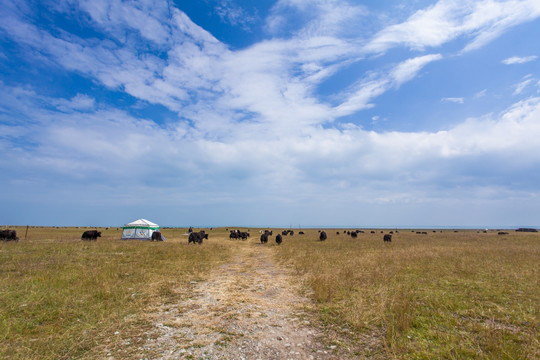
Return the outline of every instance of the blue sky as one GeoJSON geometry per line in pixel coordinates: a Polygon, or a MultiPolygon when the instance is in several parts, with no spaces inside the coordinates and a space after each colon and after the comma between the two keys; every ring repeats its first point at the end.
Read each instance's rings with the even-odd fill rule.
{"type": "Polygon", "coordinates": [[[539,0],[423,1],[262,0],[140,1],[98,0],[0,1],[0,193],[0,223],[46,225],[120,225],[142,217],[166,226],[417,226],[475,226],[479,227],[540,226],[540,4],[539,0]]]}

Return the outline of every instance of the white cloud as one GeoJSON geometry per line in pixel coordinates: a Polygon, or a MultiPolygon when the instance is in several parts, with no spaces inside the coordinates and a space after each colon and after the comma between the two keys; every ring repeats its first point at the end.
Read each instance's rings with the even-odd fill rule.
{"type": "Polygon", "coordinates": [[[222,20],[222,21],[230,24],[234,26],[238,26],[246,31],[250,31],[250,25],[254,23],[257,19],[256,15],[249,14],[248,11],[243,8],[231,0],[222,0],[216,5],[215,10],[222,20]]]}
{"type": "Polygon", "coordinates": [[[531,98],[516,103],[497,117],[489,116],[477,119],[469,119],[448,132],[449,136],[444,145],[448,146],[447,155],[452,156],[490,154],[496,157],[507,151],[505,157],[509,158],[513,157],[517,163],[536,162],[540,160],[539,155],[531,153],[536,151],[537,146],[526,139],[535,138],[540,131],[540,98],[531,98]]]}
{"type": "Polygon", "coordinates": [[[137,30],[142,37],[161,45],[165,44],[171,40],[171,30],[162,19],[168,17],[170,12],[167,2],[136,0],[127,3],[120,0],[81,0],[78,5],[81,9],[89,14],[93,21],[121,41],[126,41],[125,27],[137,30]]]}
{"type": "Polygon", "coordinates": [[[83,94],[78,94],[70,100],[59,99],[57,103],[57,108],[62,111],[71,111],[76,110],[81,111],[90,110],[94,109],[95,105],[95,99],[87,95],[83,94]]]}
{"type": "MultiPolygon", "coordinates": [[[[165,23],[169,23],[170,35],[179,43],[174,43],[167,60],[161,59],[151,51],[141,52],[129,43],[122,47],[107,41],[98,42],[70,36],[66,39],[54,36],[47,32],[14,16],[6,16],[0,25],[8,33],[18,41],[45,53],[55,62],[69,70],[80,72],[87,76],[94,77],[110,88],[121,88],[131,95],[151,103],[161,104],[175,111],[179,111],[185,101],[190,99],[187,89],[209,91],[217,91],[213,88],[217,79],[211,69],[219,70],[216,65],[220,57],[227,53],[227,49],[206,31],[195,24],[183,13],[175,9],[166,19],[160,19],[165,23]]],[[[93,17],[108,31],[115,32],[122,26],[136,26],[130,22],[138,20],[126,15],[135,11],[141,16],[138,9],[132,9],[137,4],[127,4],[116,1],[111,5],[116,12],[124,15],[115,15],[111,20],[106,13],[108,8],[107,2],[87,2],[93,17]]]]}
{"type": "Polygon", "coordinates": [[[535,0],[518,0],[498,1],[486,0],[473,2],[465,0],[440,0],[436,4],[415,13],[404,22],[388,26],[379,32],[365,47],[365,51],[370,52],[380,53],[396,46],[407,46],[411,48],[420,50],[430,47],[436,47],[462,36],[473,38],[462,51],[469,51],[479,48],[502,34],[506,30],[521,23],[530,21],[540,16],[540,3],[535,0]]]}
{"type": "MultiPolygon", "coordinates": [[[[107,42],[96,43],[71,36],[69,40],[55,37],[19,20],[11,29],[27,29],[24,34],[14,34],[18,39],[47,52],[62,66],[96,78],[108,87],[122,89],[133,96],[151,103],[160,104],[191,118],[199,129],[220,127],[215,119],[200,108],[200,102],[213,102],[217,113],[226,114],[233,112],[251,113],[251,121],[272,122],[289,130],[294,127],[300,131],[303,124],[323,123],[374,106],[373,101],[376,97],[413,79],[426,64],[443,58],[439,53],[415,57],[404,61],[388,71],[380,70],[366,75],[340,96],[344,98],[335,108],[319,100],[314,93],[320,83],[352,62],[361,60],[361,47],[356,40],[350,41],[334,37],[343,21],[365,15],[366,9],[337,0],[330,3],[318,0],[307,3],[289,0],[284,0],[275,5],[273,17],[281,14],[283,9],[292,8],[311,14],[311,19],[296,36],[288,40],[276,39],[259,43],[240,51],[230,51],[205,30],[195,24],[183,12],[160,5],[145,15],[140,13],[140,9],[146,9],[146,4],[115,2],[86,2],[81,5],[104,30],[115,33],[125,27],[137,29],[146,38],[162,47],[168,40],[170,48],[166,59],[155,56],[151,51],[142,53],[128,43],[123,49],[107,42]],[[153,18],[160,22],[162,28],[145,27],[135,22],[142,16],[148,24],[153,18]],[[154,39],[161,31],[167,32],[160,43],[154,39]],[[115,15],[108,16],[107,11],[114,8],[115,15]]],[[[448,19],[447,9],[454,11],[452,16],[457,17],[455,2],[442,1],[431,8],[419,12],[410,18],[410,23],[448,19]]],[[[463,11],[467,14],[472,10],[467,7],[463,11]]],[[[382,31],[372,42],[376,42],[382,31]]]]}
{"type": "Polygon", "coordinates": [[[290,24],[302,19],[302,24],[295,29],[294,33],[299,37],[304,38],[334,36],[354,33],[360,36],[359,25],[363,16],[367,14],[366,8],[362,5],[357,5],[345,0],[279,0],[272,8],[270,14],[266,20],[266,27],[267,31],[273,34],[278,34],[286,32],[291,33],[290,24]]]}
{"type": "Polygon", "coordinates": [[[446,97],[441,99],[442,102],[450,102],[454,103],[463,104],[464,102],[464,98],[460,97],[446,97]]]}
{"type": "Polygon", "coordinates": [[[484,97],[487,93],[487,89],[484,89],[480,91],[473,96],[476,98],[480,98],[484,97]]]}
{"type": "Polygon", "coordinates": [[[342,130],[321,128],[316,125],[306,126],[303,133],[276,134],[262,123],[214,131],[231,131],[228,136],[213,140],[199,137],[194,129],[186,128],[179,124],[172,128],[161,128],[152,122],[136,119],[122,112],[110,109],[76,111],[66,114],[40,108],[42,101],[57,103],[61,101],[40,97],[31,92],[3,87],[5,91],[17,95],[0,103],[6,116],[19,112],[38,121],[25,129],[27,141],[38,145],[39,153],[35,153],[35,147],[29,147],[25,162],[32,158],[32,164],[45,164],[52,170],[76,174],[77,169],[89,168],[105,172],[114,178],[121,179],[131,176],[132,164],[142,169],[154,166],[166,166],[168,175],[174,178],[182,173],[198,173],[204,177],[216,172],[239,168],[244,169],[246,180],[257,175],[259,165],[264,163],[265,173],[279,173],[284,169],[291,169],[296,181],[303,181],[316,169],[311,166],[318,163],[321,168],[334,165],[336,170],[328,175],[328,181],[335,178],[350,181],[357,177],[387,177],[389,169],[397,175],[420,169],[427,163],[438,163],[444,167],[444,162],[470,156],[479,156],[511,158],[519,154],[519,163],[540,162],[540,143],[525,140],[540,136],[540,97],[518,102],[500,115],[467,120],[459,125],[446,131],[409,133],[405,132],[371,132],[352,126],[342,130]],[[341,171],[349,167],[349,174],[341,171]],[[260,136],[264,136],[265,142],[260,142],[260,136]],[[80,146],[90,142],[92,146],[80,146]]]}
{"type": "Polygon", "coordinates": [[[360,110],[370,108],[374,106],[371,102],[374,98],[393,88],[398,88],[404,83],[413,79],[423,67],[432,62],[442,59],[441,54],[431,54],[406,60],[392,68],[386,73],[381,74],[371,73],[367,78],[360,81],[354,85],[352,91],[345,95],[346,100],[335,108],[335,112],[336,116],[344,116],[360,110]]]}
{"type": "Polygon", "coordinates": [[[514,90],[513,95],[519,95],[530,85],[532,84],[537,80],[532,77],[532,74],[527,74],[529,75],[524,76],[522,80],[522,81],[515,85],[514,86],[514,90]]]}
{"type": "Polygon", "coordinates": [[[431,62],[436,61],[442,59],[442,56],[439,54],[430,54],[406,60],[393,69],[391,73],[392,80],[396,87],[398,87],[404,83],[413,79],[422,68],[431,62]]]}
{"type": "Polygon", "coordinates": [[[360,110],[371,108],[375,105],[371,103],[372,99],[384,93],[390,88],[391,84],[389,80],[385,78],[380,78],[378,79],[368,79],[363,81],[356,85],[357,90],[346,96],[346,100],[335,108],[336,112],[336,116],[345,116],[360,110]]]}
{"type": "Polygon", "coordinates": [[[536,60],[537,56],[533,56],[521,57],[514,56],[503,60],[502,63],[508,65],[517,64],[521,64],[529,62],[536,60]]]}
{"type": "MultiPolygon", "coordinates": [[[[311,95],[314,87],[350,61],[351,52],[357,51],[344,41],[331,37],[294,38],[290,40],[269,40],[240,51],[232,52],[203,29],[192,22],[183,12],[173,9],[170,16],[160,19],[168,33],[168,38],[174,39],[166,59],[159,58],[151,51],[144,52],[128,43],[121,47],[106,41],[102,42],[90,41],[72,36],[68,39],[56,37],[16,17],[10,20],[13,24],[6,23],[5,29],[20,41],[42,51],[63,67],[97,79],[110,88],[123,90],[136,98],[156,104],[160,104],[191,118],[198,128],[209,130],[219,125],[213,120],[200,108],[200,102],[213,102],[216,112],[226,114],[236,111],[252,113],[252,121],[273,122],[287,129],[294,127],[298,129],[305,123],[321,123],[333,119],[328,106],[320,103],[311,95]]],[[[137,4],[115,2],[109,5],[105,2],[86,3],[82,6],[104,30],[116,34],[123,26],[137,27],[126,14],[137,13],[137,4]],[[110,6],[123,15],[115,15],[109,19],[107,13],[110,6]]],[[[164,10],[159,8],[148,15],[157,18],[164,10]]],[[[146,33],[146,38],[153,41],[152,36],[146,33]]]]}
{"type": "Polygon", "coordinates": [[[530,84],[531,84],[533,80],[532,79],[528,79],[521,82],[515,86],[515,91],[514,89],[513,95],[517,95],[521,94],[526,87],[530,84]]]}
{"type": "MultiPolygon", "coordinates": [[[[322,193],[344,207],[351,197],[373,204],[411,204],[449,198],[468,200],[484,196],[488,200],[493,197],[486,189],[493,188],[498,197],[503,193],[513,197],[532,196],[520,193],[531,186],[520,176],[523,186],[515,190],[504,177],[519,168],[521,173],[537,167],[540,162],[540,143],[528,140],[540,137],[540,97],[518,102],[501,114],[469,119],[446,131],[430,132],[372,132],[350,124],[342,130],[321,127],[316,124],[305,125],[302,132],[283,132],[265,123],[237,124],[233,127],[214,128],[214,137],[201,136],[197,130],[179,123],[165,128],[100,104],[65,113],[41,105],[63,103],[58,99],[46,98],[28,90],[3,86],[1,92],[8,95],[0,100],[2,133],[14,136],[0,138],[0,148],[7,156],[0,159],[0,167],[7,168],[15,161],[18,169],[11,175],[12,180],[25,179],[25,173],[40,172],[40,179],[27,186],[40,189],[38,182],[45,183],[50,193],[61,197],[62,188],[72,181],[115,203],[131,200],[118,198],[122,194],[137,193],[139,200],[146,199],[159,202],[162,207],[174,202],[189,203],[201,197],[227,203],[237,198],[272,204],[277,200],[292,201],[297,206],[305,201],[311,205],[318,202],[322,193]],[[28,121],[12,126],[6,120],[14,115],[28,121]],[[488,173],[503,180],[490,180],[483,186],[488,173]],[[16,139],[22,137],[27,145],[21,146],[16,139]],[[98,184],[108,184],[103,188],[96,188],[98,184]],[[201,183],[206,191],[201,194],[201,183]]],[[[83,95],[62,102],[66,104],[91,103],[83,95]]],[[[4,189],[25,189],[21,182],[13,182],[4,189]]],[[[73,198],[85,197],[82,191],[73,198]]]]}

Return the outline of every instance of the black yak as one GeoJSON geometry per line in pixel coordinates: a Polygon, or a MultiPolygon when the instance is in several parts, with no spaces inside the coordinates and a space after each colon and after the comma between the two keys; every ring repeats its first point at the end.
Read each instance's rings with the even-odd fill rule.
{"type": "Polygon", "coordinates": [[[155,231],[152,233],[151,240],[154,241],[164,241],[161,232],[157,231],[155,231]]]}
{"type": "Polygon", "coordinates": [[[82,233],[81,240],[91,240],[96,241],[97,239],[97,237],[101,237],[101,232],[100,232],[96,230],[89,230],[82,233]]]}
{"type": "Polygon", "coordinates": [[[7,242],[8,241],[18,241],[19,239],[19,237],[17,237],[17,233],[16,230],[13,230],[8,229],[4,230],[0,230],[0,240],[7,242]]]}
{"type": "Polygon", "coordinates": [[[205,231],[200,231],[198,232],[191,232],[188,239],[188,244],[193,242],[194,243],[202,244],[203,240],[204,239],[208,239],[208,234],[205,233],[205,231]]]}

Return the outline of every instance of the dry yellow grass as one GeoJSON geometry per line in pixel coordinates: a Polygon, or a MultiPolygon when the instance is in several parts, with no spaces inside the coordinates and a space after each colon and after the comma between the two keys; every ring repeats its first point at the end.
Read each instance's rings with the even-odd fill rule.
{"type": "Polygon", "coordinates": [[[0,358],[11,359],[40,359],[89,358],[102,356],[104,348],[114,348],[120,338],[140,333],[147,325],[139,316],[154,302],[166,302],[168,297],[189,296],[190,282],[204,279],[210,269],[227,260],[230,254],[230,247],[222,244],[218,235],[201,246],[188,244],[184,229],[163,229],[167,242],[120,241],[121,229],[99,229],[104,235],[95,242],[84,242],[79,240],[84,228],[30,228],[25,240],[25,228],[18,228],[20,242],[0,243],[0,358]]]}
{"type": "MultiPolygon", "coordinates": [[[[285,236],[283,246],[275,245],[273,236],[267,245],[279,261],[295,269],[298,281],[303,281],[307,293],[315,300],[319,318],[338,347],[351,349],[353,356],[360,358],[393,359],[540,359],[539,325],[538,314],[540,304],[540,234],[516,232],[501,236],[494,232],[458,231],[430,232],[423,236],[405,229],[395,234],[392,243],[383,243],[381,232],[361,234],[354,240],[339,230],[327,230],[328,240],[319,243],[317,230],[304,230],[306,235],[285,236]]],[[[163,229],[167,243],[120,241],[120,228],[102,229],[103,237],[96,242],[84,242],[79,239],[84,228],[30,228],[25,240],[25,228],[17,228],[21,240],[17,243],[0,243],[0,358],[33,359],[102,358],[108,349],[119,358],[133,358],[139,345],[147,341],[142,337],[150,325],[143,315],[157,304],[175,303],[192,295],[192,281],[200,282],[208,279],[209,270],[229,261],[240,242],[229,241],[226,229],[214,229],[202,246],[187,244],[186,229],[163,229]],[[123,353],[127,339],[132,342],[128,348],[135,351],[123,353]]],[[[258,242],[257,228],[248,242],[258,242]]]]}
{"type": "Polygon", "coordinates": [[[278,249],[278,257],[281,261],[292,264],[306,281],[307,289],[318,303],[320,317],[329,327],[340,334],[335,341],[346,339],[347,346],[355,346],[357,356],[374,358],[419,359],[447,358],[452,359],[538,359],[540,355],[538,311],[540,306],[540,234],[515,232],[500,237],[496,232],[458,231],[430,232],[423,236],[406,229],[395,234],[391,243],[383,243],[381,232],[361,234],[355,239],[328,229],[329,239],[318,243],[318,231],[309,230],[304,237],[297,236],[278,249]]]}

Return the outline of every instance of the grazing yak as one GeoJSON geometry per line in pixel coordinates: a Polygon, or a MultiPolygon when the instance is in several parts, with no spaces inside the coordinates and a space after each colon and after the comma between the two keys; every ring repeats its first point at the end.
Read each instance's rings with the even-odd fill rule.
{"type": "Polygon", "coordinates": [[[157,231],[152,232],[151,241],[163,241],[163,238],[161,232],[157,231]]]}
{"type": "Polygon", "coordinates": [[[251,235],[247,232],[242,232],[239,230],[231,230],[230,233],[229,238],[232,239],[239,239],[246,240],[251,235]]]}
{"type": "Polygon", "coordinates": [[[279,246],[282,243],[283,239],[282,240],[282,235],[278,234],[275,239],[276,242],[279,246]]]}
{"type": "Polygon", "coordinates": [[[13,230],[7,229],[5,230],[0,230],[0,240],[5,241],[3,242],[12,241],[18,241],[19,239],[19,237],[17,237],[17,233],[16,230],[13,230]]]}
{"type": "Polygon", "coordinates": [[[352,238],[357,238],[358,237],[358,233],[354,231],[350,233],[350,234],[352,238]]]}
{"type": "Polygon", "coordinates": [[[391,242],[392,240],[392,235],[390,234],[385,234],[383,238],[383,241],[386,242],[391,242]]]}
{"type": "Polygon", "coordinates": [[[81,237],[81,240],[96,241],[98,237],[101,237],[101,232],[100,232],[96,230],[87,230],[89,231],[84,231],[81,237]]]}
{"type": "Polygon", "coordinates": [[[266,233],[261,234],[260,240],[263,244],[268,242],[268,240],[269,232],[264,232],[266,233]]]}
{"type": "Polygon", "coordinates": [[[304,235],[304,232],[303,231],[299,231],[299,235],[304,235]]]}
{"type": "Polygon", "coordinates": [[[320,233],[319,240],[322,241],[326,240],[327,239],[327,235],[325,231],[321,231],[320,233]]]}
{"type": "Polygon", "coordinates": [[[208,234],[206,234],[204,230],[203,231],[195,232],[191,232],[188,239],[188,244],[193,242],[194,243],[202,244],[203,240],[204,239],[208,239],[208,234]]]}

